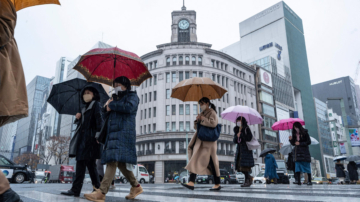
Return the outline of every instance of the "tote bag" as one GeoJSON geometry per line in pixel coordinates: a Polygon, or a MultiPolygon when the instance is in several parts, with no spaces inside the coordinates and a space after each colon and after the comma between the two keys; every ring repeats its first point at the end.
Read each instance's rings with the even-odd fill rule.
{"type": "MultiPolygon", "coordinates": [[[[251,141],[247,142],[246,143],[249,150],[254,150],[260,147],[260,145],[256,138],[253,136],[252,137],[251,141]]],[[[245,135],[246,133],[246,128],[245,130],[245,135]]]]}
{"type": "Polygon", "coordinates": [[[198,129],[197,134],[198,138],[203,141],[208,141],[213,142],[218,140],[220,135],[222,125],[220,124],[218,124],[215,128],[211,128],[209,127],[203,126],[198,123],[197,128],[198,129]]]}

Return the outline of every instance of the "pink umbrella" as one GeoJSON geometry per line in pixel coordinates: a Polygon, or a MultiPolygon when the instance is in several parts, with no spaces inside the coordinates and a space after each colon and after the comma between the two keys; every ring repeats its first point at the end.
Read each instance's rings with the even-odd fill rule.
{"type": "Polygon", "coordinates": [[[289,130],[293,128],[293,124],[296,122],[298,122],[302,125],[305,125],[305,123],[302,119],[298,118],[290,118],[286,119],[283,119],[279,121],[274,123],[271,128],[274,130],[289,130]]]}
{"type": "Polygon", "coordinates": [[[244,117],[247,121],[249,125],[258,124],[262,123],[263,120],[260,114],[255,110],[247,106],[246,106],[236,105],[238,106],[233,106],[228,108],[224,111],[221,114],[222,118],[226,120],[236,123],[236,119],[240,116],[244,117]]]}

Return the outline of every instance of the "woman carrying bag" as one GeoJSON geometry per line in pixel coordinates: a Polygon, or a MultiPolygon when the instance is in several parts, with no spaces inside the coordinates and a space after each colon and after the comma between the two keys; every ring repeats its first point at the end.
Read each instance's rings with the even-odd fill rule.
{"type": "MultiPolygon", "coordinates": [[[[217,141],[204,141],[200,139],[198,134],[199,130],[198,125],[201,127],[206,128],[206,130],[216,130],[218,127],[218,121],[216,109],[215,105],[211,103],[209,99],[203,96],[198,102],[202,111],[197,117],[194,123],[194,129],[198,131],[194,135],[191,140],[188,147],[189,163],[185,168],[191,173],[190,176],[189,183],[181,185],[189,189],[194,190],[194,185],[197,174],[202,175],[214,175],[215,186],[209,190],[213,191],[217,191],[221,189],[220,182],[220,176],[219,163],[217,155],[217,141]]],[[[207,135],[206,133],[201,135],[207,135]]]]}
{"type": "Polygon", "coordinates": [[[240,187],[250,187],[252,183],[252,178],[249,173],[250,171],[251,173],[251,168],[255,166],[254,161],[253,154],[252,150],[249,150],[246,142],[250,142],[252,140],[253,136],[249,127],[246,119],[241,116],[239,116],[236,120],[237,126],[234,127],[234,137],[233,142],[238,145],[237,146],[235,158],[235,168],[237,172],[242,172],[245,176],[245,183],[240,187]]]}

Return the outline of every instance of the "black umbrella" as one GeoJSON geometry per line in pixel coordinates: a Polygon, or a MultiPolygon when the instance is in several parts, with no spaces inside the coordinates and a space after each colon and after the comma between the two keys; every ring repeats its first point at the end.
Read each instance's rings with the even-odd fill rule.
{"type": "Polygon", "coordinates": [[[60,114],[76,115],[76,113],[80,112],[82,107],[84,106],[81,96],[82,96],[82,92],[85,87],[92,87],[98,91],[100,98],[101,103],[104,103],[110,98],[104,89],[101,84],[94,83],[81,79],[74,79],[57,84],[54,85],[48,98],[47,102],[51,104],[57,111],[60,114]]]}
{"type": "Polygon", "coordinates": [[[264,149],[262,152],[261,150],[260,157],[264,157],[267,155],[265,154],[272,153],[276,152],[276,149],[272,148],[266,148],[268,149],[264,149]]]}

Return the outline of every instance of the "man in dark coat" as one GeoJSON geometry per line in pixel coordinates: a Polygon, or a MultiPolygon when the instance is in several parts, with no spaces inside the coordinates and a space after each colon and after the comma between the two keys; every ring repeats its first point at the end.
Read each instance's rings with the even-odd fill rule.
{"type": "Polygon", "coordinates": [[[358,170],[357,165],[354,161],[350,161],[348,165],[347,166],[347,171],[348,169],[350,179],[352,184],[356,184],[357,183],[355,182],[359,180],[359,178],[357,170],[357,168],[358,170]]]}
{"type": "Polygon", "coordinates": [[[82,96],[85,106],[80,113],[77,113],[75,123],[78,124],[77,130],[72,140],[70,144],[70,148],[69,157],[76,157],[76,176],[71,189],[66,192],[60,192],[64,195],[74,196],[78,197],[81,191],[86,170],[86,166],[89,172],[92,183],[95,188],[100,188],[100,182],[96,164],[96,159],[101,159],[101,146],[95,138],[96,133],[100,132],[103,125],[103,118],[101,109],[99,93],[96,89],[91,87],[86,87],[82,92],[82,96]],[[75,138],[78,141],[73,141],[75,138]]]}
{"type": "Polygon", "coordinates": [[[106,170],[100,188],[90,194],[84,194],[85,198],[91,201],[105,201],[105,196],[108,192],[111,183],[115,175],[117,166],[121,172],[130,183],[132,187],[131,186],[130,194],[125,197],[127,199],[133,199],[144,191],[135,177],[132,171],[132,165],[137,164],[136,145],[136,131],[135,127],[136,121],[136,116],[139,103],[139,99],[135,91],[131,91],[131,85],[130,80],[126,77],[122,76],[115,79],[113,83],[115,89],[115,93],[112,97],[112,99],[107,102],[105,107],[107,112],[108,120],[105,124],[105,127],[107,127],[106,138],[104,146],[104,150],[101,158],[102,164],[106,164],[106,170]]]}
{"type": "Polygon", "coordinates": [[[335,165],[336,175],[336,177],[344,179],[342,178],[345,178],[345,170],[344,172],[345,168],[344,166],[340,161],[339,159],[335,165]]]}

